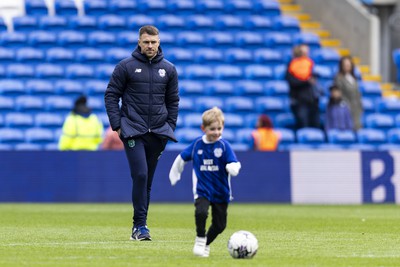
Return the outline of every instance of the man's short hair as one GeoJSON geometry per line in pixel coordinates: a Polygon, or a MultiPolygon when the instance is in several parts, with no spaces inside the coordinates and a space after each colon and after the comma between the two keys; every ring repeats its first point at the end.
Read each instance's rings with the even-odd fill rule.
{"type": "Polygon", "coordinates": [[[153,35],[159,35],[159,30],[155,27],[151,25],[144,25],[146,26],[142,26],[139,30],[139,37],[146,33],[146,34],[153,35]]]}

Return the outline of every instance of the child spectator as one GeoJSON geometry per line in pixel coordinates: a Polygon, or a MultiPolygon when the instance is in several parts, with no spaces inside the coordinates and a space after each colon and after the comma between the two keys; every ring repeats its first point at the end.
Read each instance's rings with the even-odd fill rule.
{"type": "Polygon", "coordinates": [[[227,212],[228,204],[232,198],[230,184],[231,186],[230,177],[238,175],[241,165],[236,156],[229,143],[221,137],[224,127],[224,116],[222,112],[219,108],[215,107],[204,112],[202,116],[202,123],[201,128],[204,133],[204,135],[195,139],[192,143],[177,156],[171,168],[169,176],[172,185],[174,185],[180,180],[185,164],[189,161],[193,160],[193,190],[195,202],[195,220],[197,237],[195,238],[195,242],[193,250],[194,255],[202,257],[208,257],[210,252],[210,245],[221,232],[225,229],[227,221],[227,212]],[[210,205],[212,210],[212,216],[211,225],[206,233],[206,223],[210,205]]]}
{"type": "Polygon", "coordinates": [[[329,88],[330,94],[329,101],[327,107],[325,123],[325,130],[328,131],[333,129],[342,130],[353,130],[353,123],[351,115],[349,105],[343,100],[341,91],[335,84],[329,88]]]}
{"type": "Polygon", "coordinates": [[[280,137],[278,133],[273,129],[273,125],[270,118],[266,115],[260,115],[257,121],[256,129],[252,132],[253,144],[253,146],[254,150],[261,151],[276,151],[278,146],[280,137]]]}

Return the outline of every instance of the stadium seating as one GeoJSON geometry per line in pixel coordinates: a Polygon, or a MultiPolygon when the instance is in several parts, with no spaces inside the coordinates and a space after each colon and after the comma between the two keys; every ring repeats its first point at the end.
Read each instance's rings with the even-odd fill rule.
{"type": "Polygon", "coordinates": [[[16,97],[15,102],[15,109],[20,112],[38,112],[44,109],[44,103],[43,98],[39,96],[24,95],[22,96],[16,97]]]}
{"type": "Polygon", "coordinates": [[[57,15],[64,16],[74,16],[78,15],[78,10],[75,4],[75,1],[56,0],[55,1],[55,12],[57,15]]]}
{"type": "Polygon", "coordinates": [[[3,144],[9,145],[13,145],[24,142],[25,139],[24,132],[23,130],[15,128],[0,128],[0,143],[3,144]]]}
{"type": "Polygon", "coordinates": [[[53,129],[61,128],[64,122],[64,116],[61,115],[57,113],[39,112],[41,113],[37,113],[34,117],[34,126],[40,128],[53,129]]]}
{"type": "MultiPolygon", "coordinates": [[[[66,29],[68,26],[68,22],[66,17],[60,16],[42,16],[40,17],[39,18],[38,25],[41,30],[48,32],[48,31],[53,32],[57,32],[66,29]]],[[[39,0],[42,1],[44,0],[39,0]]]]}
{"type": "Polygon", "coordinates": [[[246,114],[250,113],[255,112],[253,100],[251,98],[243,96],[235,96],[233,97],[229,97],[225,99],[225,101],[224,106],[226,111],[232,113],[246,114]]]}
{"type": "Polygon", "coordinates": [[[25,1],[25,6],[26,14],[28,15],[37,16],[41,16],[48,15],[48,9],[44,0],[28,0],[30,1],[25,1]]]}
{"type": "Polygon", "coordinates": [[[114,15],[104,15],[97,18],[97,25],[100,30],[108,32],[113,31],[121,31],[126,29],[126,24],[125,17],[114,15]]]}
{"type": "Polygon", "coordinates": [[[33,127],[34,124],[33,117],[31,114],[20,112],[10,112],[5,115],[5,126],[9,128],[17,128],[24,129],[33,127]]]}
{"type": "Polygon", "coordinates": [[[127,16],[136,12],[137,10],[137,5],[136,1],[126,0],[114,0],[110,2],[108,8],[111,14],[118,14],[123,16],[127,16]]]}
{"type": "Polygon", "coordinates": [[[236,89],[233,84],[228,81],[214,81],[214,80],[205,83],[203,93],[210,96],[225,97],[231,96],[234,95],[236,89]]]}
{"type": "Polygon", "coordinates": [[[43,128],[30,128],[25,131],[25,140],[27,143],[40,144],[44,144],[53,142],[54,138],[54,135],[52,130],[43,128]]]}
{"type": "Polygon", "coordinates": [[[357,142],[356,135],[353,131],[345,130],[347,131],[335,130],[329,130],[327,133],[327,138],[329,143],[336,144],[347,145],[352,144],[357,142]]]}
{"type": "Polygon", "coordinates": [[[57,45],[57,37],[55,33],[48,31],[33,31],[28,34],[28,44],[34,47],[46,48],[53,47],[57,45]]]}
{"type": "Polygon", "coordinates": [[[47,96],[52,95],[55,93],[54,88],[52,82],[51,82],[47,80],[36,79],[32,79],[34,80],[30,80],[26,81],[25,86],[26,92],[31,95],[40,96],[47,96]]]}
{"type": "Polygon", "coordinates": [[[55,64],[38,64],[35,69],[36,74],[36,78],[43,79],[47,80],[48,81],[56,79],[62,79],[64,76],[64,69],[62,66],[55,64]]]}
{"type": "Polygon", "coordinates": [[[237,95],[252,97],[263,96],[264,94],[264,88],[262,82],[249,80],[239,80],[239,81],[235,83],[235,92],[233,92],[237,95]]]}
{"type": "Polygon", "coordinates": [[[387,130],[395,127],[395,122],[393,117],[389,115],[385,114],[377,113],[374,113],[366,115],[364,123],[366,128],[371,128],[376,129],[387,130]]]}
{"type": "Polygon", "coordinates": [[[385,133],[383,130],[376,129],[372,129],[366,128],[368,129],[361,129],[357,131],[357,138],[359,143],[364,144],[376,146],[385,143],[387,141],[385,133]]]}
{"type": "MultiPolygon", "coordinates": [[[[14,98],[15,97],[3,96],[0,95],[0,113],[4,113],[13,111],[15,107],[14,98]]],[[[2,123],[0,123],[0,125],[3,124],[4,124],[3,117],[1,117],[2,123]]]]}
{"type": "Polygon", "coordinates": [[[198,128],[178,128],[177,130],[176,128],[175,134],[176,138],[182,143],[184,144],[188,144],[194,140],[194,139],[203,135],[203,132],[198,128]]]}
{"type": "Polygon", "coordinates": [[[9,79],[3,79],[1,80],[0,81],[0,95],[7,96],[17,96],[25,94],[25,89],[24,84],[23,82],[19,80],[9,79]]]}
{"type": "Polygon", "coordinates": [[[301,144],[320,144],[325,143],[325,135],[323,131],[319,129],[315,128],[304,128],[297,130],[297,134],[296,132],[298,142],[301,144]]]}

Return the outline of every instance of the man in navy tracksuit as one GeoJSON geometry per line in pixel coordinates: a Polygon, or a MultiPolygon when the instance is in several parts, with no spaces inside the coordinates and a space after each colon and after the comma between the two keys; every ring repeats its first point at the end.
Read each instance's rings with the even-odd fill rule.
{"type": "Polygon", "coordinates": [[[152,240],[147,225],[147,216],[154,173],[160,156],[166,145],[168,140],[176,141],[174,134],[178,113],[179,98],[178,91],[178,79],[177,72],[173,64],[164,59],[160,43],[158,29],[150,25],[142,27],[139,31],[138,47],[133,51],[132,56],[121,61],[116,65],[105,93],[105,103],[106,109],[112,129],[117,132],[123,142],[133,182],[132,195],[133,208],[134,208],[131,240],[152,240]],[[121,106],[118,104],[121,98],[121,106]]]}

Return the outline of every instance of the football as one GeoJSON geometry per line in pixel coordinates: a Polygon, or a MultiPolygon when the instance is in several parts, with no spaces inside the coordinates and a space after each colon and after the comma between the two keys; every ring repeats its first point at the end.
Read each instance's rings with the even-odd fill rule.
{"type": "Polygon", "coordinates": [[[256,255],[258,248],[258,241],[256,237],[251,232],[242,230],[238,231],[231,235],[227,245],[229,253],[233,258],[238,259],[248,259],[252,258],[256,255]]]}

